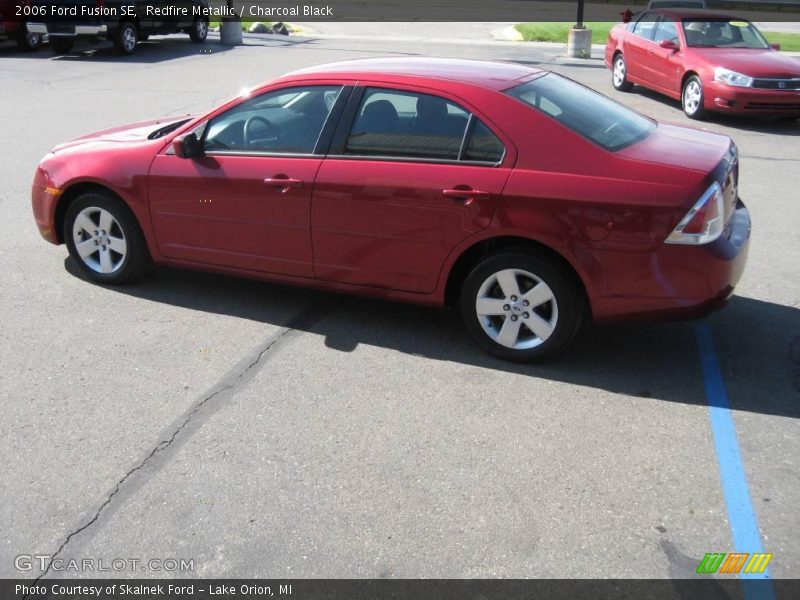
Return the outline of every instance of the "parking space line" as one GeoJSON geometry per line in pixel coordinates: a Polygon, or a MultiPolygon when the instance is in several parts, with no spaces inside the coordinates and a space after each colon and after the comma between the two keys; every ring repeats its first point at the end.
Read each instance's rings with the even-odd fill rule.
{"type": "MultiPolygon", "coordinates": [[[[734,545],[733,552],[752,553],[763,553],[761,537],[752,503],[740,452],[735,425],[732,416],[730,405],[715,349],[710,325],[706,321],[694,325],[702,366],[705,389],[723,493],[734,545]]],[[[745,598],[756,598],[766,600],[775,599],[774,590],[771,586],[754,588],[743,587],[745,598]]],[[[771,579],[770,571],[768,567],[763,573],[739,573],[741,579],[771,579]]]]}

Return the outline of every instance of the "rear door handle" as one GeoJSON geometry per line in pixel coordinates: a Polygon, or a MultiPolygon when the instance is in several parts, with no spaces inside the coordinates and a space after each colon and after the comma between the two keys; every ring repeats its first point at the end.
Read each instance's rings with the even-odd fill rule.
{"type": "Polygon", "coordinates": [[[299,179],[291,178],[284,175],[276,175],[276,176],[264,179],[264,183],[279,188],[284,192],[293,187],[302,187],[303,181],[299,179]]]}
{"type": "Polygon", "coordinates": [[[476,198],[486,198],[490,196],[489,192],[481,190],[477,190],[469,188],[465,188],[463,189],[446,189],[442,190],[442,195],[467,204],[471,203],[476,198]]]}

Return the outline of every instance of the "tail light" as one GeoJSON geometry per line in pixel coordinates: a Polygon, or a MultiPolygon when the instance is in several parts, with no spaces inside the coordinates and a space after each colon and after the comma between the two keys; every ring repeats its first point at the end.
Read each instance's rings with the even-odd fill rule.
{"type": "Polygon", "coordinates": [[[724,205],[722,187],[715,181],[683,218],[667,238],[664,243],[690,245],[701,245],[710,243],[719,238],[724,229],[724,205]]]}

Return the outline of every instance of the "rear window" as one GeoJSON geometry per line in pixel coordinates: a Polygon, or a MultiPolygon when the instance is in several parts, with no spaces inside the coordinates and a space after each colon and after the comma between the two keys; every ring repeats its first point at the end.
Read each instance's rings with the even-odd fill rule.
{"type": "Polygon", "coordinates": [[[633,144],[649,136],[656,128],[655,122],[596,92],[573,81],[552,73],[548,74],[510,89],[506,93],[550,117],[584,137],[610,151],[615,151],[633,144]]]}

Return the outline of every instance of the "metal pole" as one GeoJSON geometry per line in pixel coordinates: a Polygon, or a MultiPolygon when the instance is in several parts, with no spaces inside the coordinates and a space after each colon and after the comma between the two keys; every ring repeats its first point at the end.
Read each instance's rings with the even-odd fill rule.
{"type": "Polygon", "coordinates": [[[584,0],[577,0],[577,19],[576,28],[584,28],[583,18],[584,20],[584,0]]]}

